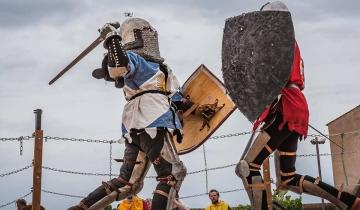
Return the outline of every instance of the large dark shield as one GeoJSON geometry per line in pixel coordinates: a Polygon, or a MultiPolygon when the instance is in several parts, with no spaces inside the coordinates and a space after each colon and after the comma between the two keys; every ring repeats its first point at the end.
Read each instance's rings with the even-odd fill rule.
{"type": "Polygon", "coordinates": [[[232,99],[243,114],[252,122],[259,116],[266,106],[272,102],[286,84],[289,78],[292,69],[294,46],[294,31],[290,13],[282,11],[257,11],[230,18],[226,20],[223,37],[222,50],[222,69],[224,81],[232,99]]]}

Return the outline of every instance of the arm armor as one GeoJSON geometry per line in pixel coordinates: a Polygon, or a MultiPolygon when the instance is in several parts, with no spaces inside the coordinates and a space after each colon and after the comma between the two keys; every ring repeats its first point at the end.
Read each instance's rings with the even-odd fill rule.
{"type": "Polygon", "coordinates": [[[128,63],[129,63],[129,59],[126,52],[123,47],[121,43],[121,38],[119,35],[115,34],[110,36],[105,40],[105,45],[108,50],[108,66],[111,67],[127,67],[128,63]]]}

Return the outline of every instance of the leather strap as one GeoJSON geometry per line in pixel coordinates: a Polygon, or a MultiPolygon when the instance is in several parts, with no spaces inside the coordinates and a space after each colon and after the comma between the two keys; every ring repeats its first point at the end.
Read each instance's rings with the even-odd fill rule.
{"type": "Polygon", "coordinates": [[[258,183],[254,184],[250,184],[247,186],[253,189],[263,189],[264,191],[265,188],[264,183],[258,183]]]}
{"type": "Polygon", "coordinates": [[[264,147],[265,147],[270,154],[274,151],[266,144],[264,147]]]}
{"type": "Polygon", "coordinates": [[[83,209],[86,210],[89,208],[82,202],[80,202],[78,206],[83,209]]]}
{"type": "Polygon", "coordinates": [[[314,182],[315,185],[318,185],[320,181],[320,179],[321,178],[317,177],[314,182]]]}
{"type": "Polygon", "coordinates": [[[260,170],[261,167],[262,166],[254,163],[249,163],[249,166],[256,168],[260,170]]]}
{"type": "Polygon", "coordinates": [[[168,95],[170,94],[170,92],[158,90],[146,90],[141,92],[140,92],[136,94],[131,97],[130,97],[129,101],[135,99],[135,98],[148,93],[155,93],[159,94],[168,95]]]}
{"type": "Polygon", "coordinates": [[[287,172],[287,173],[280,171],[280,175],[283,176],[293,176],[297,173],[295,171],[291,172],[287,172]]]}
{"type": "Polygon", "coordinates": [[[133,186],[133,184],[123,179],[122,177],[118,176],[116,179],[120,182],[124,184],[129,186],[133,186]]]}
{"type": "Polygon", "coordinates": [[[296,156],[296,152],[289,152],[279,151],[279,155],[282,156],[296,156]]]}

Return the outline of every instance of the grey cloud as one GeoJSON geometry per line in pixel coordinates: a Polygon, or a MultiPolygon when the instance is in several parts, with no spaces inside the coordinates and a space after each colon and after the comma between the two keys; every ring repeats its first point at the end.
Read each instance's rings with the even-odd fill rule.
{"type": "Polygon", "coordinates": [[[35,25],[46,19],[56,16],[61,20],[65,21],[75,15],[77,10],[81,9],[81,5],[80,1],[71,1],[67,0],[63,1],[48,1],[44,0],[26,1],[16,1],[6,0],[0,2],[0,27],[17,28],[26,25],[35,25]],[[68,15],[62,15],[66,13],[68,15]]]}
{"type": "MultiPolygon", "coordinates": [[[[212,0],[158,1],[105,1],[99,2],[94,0],[70,1],[51,1],[39,0],[29,1],[0,1],[0,37],[12,36],[12,40],[2,39],[0,46],[0,98],[2,98],[0,116],[0,137],[15,137],[19,135],[30,135],[33,130],[34,117],[32,110],[39,107],[44,109],[43,119],[46,135],[54,136],[84,138],[118,138],[121,134],[121,111],[124,102],[121,90],[113,89],[113,85],[109,83],[105,86],[103,81],[95,81],[91,79],[91,70],[100,64],[103,49],[99,48],[86,57],[54,85],[49,87],[47,82],[97,36],[96,28],[109,19],[123,17],[122,11],[134,12],[135,16],[147,18],[156,26],[159,32],[161,52],[180,79],[184,81],[199,64],[203,63],[220,78],[222,29],[225,18],[258,9],[265,1],[216,1],[212,0]]],[[[309,104],[312,124],[323,131],[327,130],[324,124],[359,104],[356,62],[359,29],[350,28],[360,17],[355,12],[359,4],[352,0],[339,9],[340,1],[333,2],[317,1],[286,1],[293,14],[295,29],[304,55],[307,86],[305,91],[309,104]],[[343,30],[348,30],[351,40],[343,41],[343,30]]],[[[97,150],[98,145],[63,143],[46,143],[44,164],[54,167],[81,171],[108,172],[108,144],[101,149],[97,150]],[[78,151],[82,151],[80,158],[78,151]]],[[[86,177],[55,173],[44,171],[44,188],[58,192],[82,195],[88,193],[102,181],[105,177],[86,177]],[[79,187],[72,190],[73,184],[79,187]],[[61,185],[55,183],[66,183],[61,185]]],[[[221,140],[208,141],[206,145],[209,168],[234,163],[238,160],[249,136],[221,140]]],[[[25,151],[31,155],[18,158],[19,143],[10,143],[14,150],[8,151],[1,145],[1,155],[0,165],[6,170],[21,167],[31,161],[32,151],[30,145],[25,145],[25,151]],[[17,165],[5,167],[4,159],[21,162],[17,165]]],[[[238,110],[222,126],[215,135],[225,134],[250,130],[251,125],[238,110]]],[[[209,186],[226,190],[230,188],[242,188],[241,181],[234,176],[233,169],[223,171],[230,176],[224,187],[216,180],[223,175],[221,171],[209,171],[209,186]]],[[[181,196],[205,192],[204,172],[198,175],[189,175],[185,180],[181,196]]],[[[15,192],[0,191],[1,203],[12,200],[27,191],[29,182],[4,178],[0,184],[5,189],[10,186],[6,182],[21,182],[21,187],[15,192]]],[[[62,210],[80,200],[44,194],[45,207],[62,210]]],[[[203,169],[203,164],[193,160],[203,160],[202,147],[187,156],[181,157],[190,171],[203,169]]],[[[223,199],[235,205],[248,202],[245,191],[221,195],[223,199]]],[[[202,207],[209,203],[207,195],[197,198],[184,200],[190,207],[202,207]]],[[[315,173],[315,167],[307,168],[306,160],[310,160],[312,165],[317,165],[313,159],[299,159],[298,167],[302,173],[315,173]]],[[[149,197],[157,182],[146,178],[146,184],[141,195],[149,197]]],[[[305,143],[301,143],[299,154],[313,153],[305,143]]],[[[123,153],[123,145],[113,149],[114,157],[120,157],[123,153]]],[[[324,172],[325,178],[333,175],[328,167],[324,172]]],[[[151,170],[149,175],[156,174],[151,170]]],[[[6,210],[14,208],[9,206],[6,210]]]]}

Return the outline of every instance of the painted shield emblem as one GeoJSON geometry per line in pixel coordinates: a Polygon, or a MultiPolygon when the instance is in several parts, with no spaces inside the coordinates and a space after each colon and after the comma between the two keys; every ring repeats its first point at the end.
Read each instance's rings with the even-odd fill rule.
{"type": "Polygon", "coordinates": [[[174,140],[178,154],[185,154],[192,151],[203,144],[219,127],[231,114],[236,108],[235,104],[231,99],[225,87],[222,82],[205,67],[205,65],[200,65],[197,69],[187,80],[183,85],[184,95],[190,98],[194,104],[187,112],[182,114],[184,136],[181,145],[174,140]]]}

